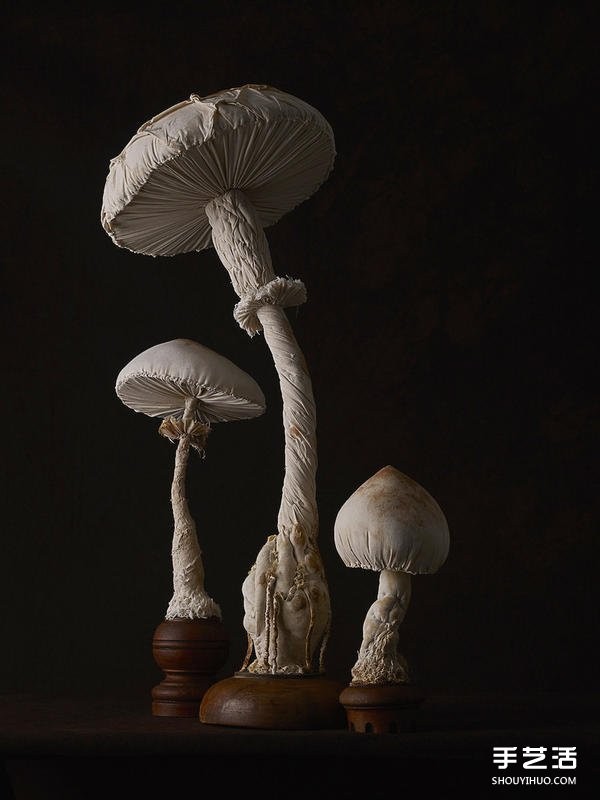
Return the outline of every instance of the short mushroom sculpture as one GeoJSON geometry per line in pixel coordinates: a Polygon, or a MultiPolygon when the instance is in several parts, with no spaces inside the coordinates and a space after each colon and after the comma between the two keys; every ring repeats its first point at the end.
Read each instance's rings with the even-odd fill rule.
{"type": "Polygon", "coordinates": [[[374,570],[380,572],[378,597],[368,610],[363,626],[363,638],[356,662],[352,669],[352,683],[342,694],[342,701],[347,708],[349,722],[359,731],[370,725],[372,730],[398,724],[398,720],[390,718],[390,706],[394,708],[393,715],[399,706],[408,705],[420,695],[411,687],[407,664],[398,649],[399,627],[405,616],[411,596],[411,575],[435,573],[447,558],[449,547],[449,533],[446,518],[434,498],[419,484],[393,467],[387,465],[359,487],[340,508],[335,521],[334,534],[336,549],[347,567],[374,570]],[[371,710],[367,723],[360,708],[365,705],[386,707],[383,724],[371,710]]]}
{"type": "Polygon", "coordinates": [[[212,350],[188,339],[176,339],[147,349],[128,363],[118,375],[115,388],[117,395],[126,406],[149,416],[163,418],[158,432],[177,444],[171,494],[174,528],[172,543],[173,593],[162,624],[156,629],[153,646],[155,658],[167,673],[167,679],[153,690],[153,712],[157,715],[196,716],[200,700],[209,683],[207,678],[221,666],[227,655],[225,631],[220,622],[222,611],[206,591],[204,583],[205,573],[195,523],[189,509],[186,494],[186,471],[191,447],[203,454],[212,423],[246,419],[262,414],[265,409],[264,395],[254,379],[230,361],[212,350]],[[178,668],[188,667],[192,675],[183,693],[181,675],[179,681],[170,676],[168,667],[175,668],[175,641],[185,641],[180,657],[186,664],[179,663],[178,668]],[[195,663],[192,650],[201,651],[200,641],[209,639],[209,649],[220,663],[195,663]]]}
{"type": "Polygon", "coordinates": [[[315,402],[307,365],[283,308],[304,303],[307,294],[302,281],[275,276],[264,229],[314,193],[328,177],[336,154],[331,126],[315,108],[295,97],[270,86],[250,84],[202,97],[195,95],[146,122],[111,164],[104,191],[101,219],[103,227],[117,245],[142,254],[169,256],[214,247],[240,299],[233,312],[238,323],[251,336],[262,330],[275,362],[282,394],[285,447],[285,469],[277,535],[268,538],[244,586],[245,625],[252,650],[242,669],[262,675],[298,675],[323,673],[323,659],[330,626],[330,597],[317,541],[316,471],[317,467],[315,402]]]}

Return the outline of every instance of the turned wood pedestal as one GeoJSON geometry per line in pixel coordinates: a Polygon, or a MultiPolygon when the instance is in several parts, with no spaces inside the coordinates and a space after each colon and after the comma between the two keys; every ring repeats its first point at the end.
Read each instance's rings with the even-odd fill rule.
{"type": "Polygon", "coordinates": [[[386,685],[349,685],[341,693],[339,699],[346,711],[348,730],[360,733],[395,733],[415,731],[417,711],[425,698],[421,690],[414,686],[406,684],[390,684],[386,685]]]}
{"type": "Polygon", "coordinates": [[[165,674],[164,680],[152,689],[152,714],[156,716],[185,717],[197,717],[201,700],[209,686],[214,683],[217,674],[227,659],[229,648],[229,641],[225,627],[219,619],[213,617],[208,619],[184,619],[166,620],[160,623],[154,632],[152,650],[155,661],[165,674]]]}
{"type": "Polygon", "coordinates": [[[208,724],[261,729],[294,730],[312,730],[339,729],[345,727],[344,711],[339,702],[339,695],[343,685],[322,675],[283,676],[256,675],[246,672],[238,672],[233,676],[216,683],[207,690],[200,706],[199,718],[201,722],[208,724]]]}

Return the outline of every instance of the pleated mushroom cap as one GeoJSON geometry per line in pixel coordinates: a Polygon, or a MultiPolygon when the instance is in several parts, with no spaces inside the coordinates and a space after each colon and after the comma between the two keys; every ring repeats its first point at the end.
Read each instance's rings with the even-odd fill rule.
{"type": "Polygon", "coordinates": [[[119,155],[111,160],[104,190],[101,217],[102,226],[117,245],[138,253],[166,256],[204,249],[212,245],[211,228],[204,209],[211,200],[232,189],[243,190],[257,211],[263,228],[269,226],[316,191],[331,171],[335,156],[334,136],[330,125],[316,109],[298,98],[270,86],[249,84],[202,98],[195,95],[155,116],[141,127],[119,155]]]}
{"type": "Polygon", "coordinates": [[[386,466],[359,487],[340,508],[335,521],[334,534],[336,548],[346,566],[380,571],[385,569],[413,574],[435,573],[446,559],[449,547],[449,533],[446,518],[436,501],[421,485],[391,466],[386,466]]]}
{"type": "Polygon", "coordinates": [[[149,348],[130,361],[118,375],[115,388],[117,395],[124,404],[137,412],[153,417],[169,417],[182,418],[187,398],[198,398],[198,403],[195,412],[197,420],[205,423],[222,422],[252,418],[264,413],[266,405],[262,391],[253,378],[230,361],[212,350],[194,341],[186,339],[176,339],[149,348]]]}

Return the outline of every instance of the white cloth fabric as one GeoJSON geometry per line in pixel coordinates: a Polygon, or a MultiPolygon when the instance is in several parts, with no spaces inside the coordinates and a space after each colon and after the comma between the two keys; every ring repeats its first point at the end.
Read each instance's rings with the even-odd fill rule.
{"type": "Polygon", "coordinates": [[[199,343],[186,339],[176,339],[147,349],[128,363],[117,376],[115,391],[124,404],[138,412],[154,417],[183,417],[186,399],[191,396],[199,399],[195,414],[198,421],[210,423],[245,419],[261,415],[265,411],[266,403],[262,391],[253,378],[226,358],[199,343]]]}
{"type": "Polygon", "coordinates": [[[190,512],[186,495],[186,475],[191,442],[189,437],[183,436],[179,441],[176,452],[175,467],[171,493],[171,499],[174,521],[174,531],[172,543],[173,581],[174,593],[169,603],[165,617],[167,619],[189,618],[194,619],[216,617],[221,619],[221,611],[219,606],[207,593],[204,586],[205,572],[195,522],[190,512]]]}
{"type": "Polygon", "coordinates": [[[304,283],[297,279],[277,277],[250,294],[246,294],[234,307],[234,318],[242,328],[252,337],[263,329],[257,314],[258,310],[265,305],[276,305],[284,308],[298,306],[306,302],[307,294],[304,283]]]}
{"type": "Polygon", "coordinates": [[[243,190],[256,209],[263,227],[270,225],[315,192],[331,172],[335,156],[334,137],[330,125],[316,109],[296,97],[269,86],[250,84],[201,98],[196,95],[154,117],[142,126],[118,156],[111,160],[104,190],[101,218],[102,225],[117,245],[139,253],[168,256],[211,247],[211,230],[204,208],[209,201],[233,188],[243,190]]]}
{"type": "Polygon", "coordinates": [[[411,574],[435,573],[446,560],[449,548],[449,533],[446,518],[434,498],[419,484],[393,467],[387,465],[359,487],[340,508],[334,524],[334,538],[337,551],[346,565],[379,571],[384,570],[402,571],[411,574]]]}
{"type": "Polygon", "coordinates": [[[306,300],[306,291],[303,282],[275,277],[266,237],[257,212],[244,193],[237,189],[226,192],[207,205],[215,249],[227,270],[240,301],[233,315],[250,335],[262,329],[278,373],[281,391],[285,445],[285,469],[278,523],[278,535],[268,539],[243,586],[245,616],[244,623],[256,657],[251,663],[251,648],[244,668],[262,674],[302,674],[322,671],[324,651],[329,633],[331,614],[329,593],[318,545],[318,512],[316,500],[316,480],[317,460],[315,403],[308,368],[283,307],[306,300]]]}
{"type": "Polygon", "coordinates": [[[257,313],[277,369],[283,402],[283,424],[285,436],[285,471],[280,508],[278,516],[278,531],[290,534],[297,525],[314,543],[317,539],[319,524],[316,497],[316,475],[318,461],[316,431],[316,410],[311,381],[303,354],[298,345],[285,312],[279,306],[265,305],[259,308],[257,313]]]}

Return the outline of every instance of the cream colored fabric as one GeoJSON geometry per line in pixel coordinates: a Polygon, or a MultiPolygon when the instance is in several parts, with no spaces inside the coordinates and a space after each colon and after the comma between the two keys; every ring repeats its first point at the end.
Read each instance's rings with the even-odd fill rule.
{"type": "Polygon", "coordinates": [[[118,156],[112,159],[104,190],[101,217],[102,225],[117,245],[139,253],[170,256],[179,253],[203,249],[211,245],[211,228],[203,208],[214,198],[233,188],[242,189],[256,209],[263,227],[273,224],[284,214],[314,193],[329,174],[335,157],[334,137],[330,125],[316,109],[296,97],[269,86],[249,84],[202,98],[195,95],[154,117],[142,126],[118,156]]]}
{"type": "Polygon", "coordinates": [[[411,577],[407,573],[385,570],[381,572],[377,599],[368,610],[363,626],[363,638],[357,660],[351,671],[353,684],[376,684],[405,683],[409,681],[408,665],[398,649],[399,639],[399,627],[404,619],[411,598],[411,577]]]}
{"type": "Polygon", "coordinates": [[[236,305],[234,309],[234,317],[240,326],[251,336],[259,332],[263,327],[259,319],[258,310],[264,305],[274,305],[282,308],[298,306],[306,302],[307,296],[306,289],[302,281],[295,279],[276,278],[254,292],[246,294],[236,305]]]}
{"type": "Polygon", "coordinates": [[[434,498],[419,484],[393,467],[387,465],[359,487],[340,508],[334,524],[334,539],[338,553],[347,566],[381,571],[377,601],[368,610],[363,626],[363,637],[357,661],[352,669],[352,684],[376,684],[405,683],[409,681],[408,668],[405,660],[398,651],[398,629],[405,616],[411,597],[411,574],[433,573],[443,564],[448,554],[449,534],[445,516],[434,498]]]}
{"type": "MultiPolygon", "coordinates": [[[[204,587],[205,573],[195,523],[188,506],[186,491],[186,475],[192,436],[184,432],[178,442],[176,453],[174,474],[172,483],[171,498],[174,522],[174,530],[172,544],[173,586],[174,591],[165,615],[166,619],[188,618],[193,619],[203,619],[213,617],[221,618],[221,610],[215,601],[209,596],[204,587]]],[[[193,404],[188,402],[188,413],[184,415],[188,424],[193,418],[193,404]]]]}
{"type": "Polygon", "coordinates": [[[434,498],[420,485],[391,466],[387,466],[373,476],[356,490],[341,507],[336,518],[334,528],[335,545],[340,556],[347,566],[376,570],[401,570],[410,574],[433,573],[445,562],[449,547],[449,532],[445,516],[434,498]]]}
{"type": "Polygon", "coordinates": [[[261,551],[243,588],[246,627],[257,657],[248,668],[257,673],[281,674],[319,672],[323,669],[323,655],[331,616],[329,592],[317,543],[318,517],[316,498],[317,449],[316,442],[316,413],[311,380],[306,362],[282,306],[306,299],[302,282],[275,277],[267,241],[256,210],[243,192],[233,189],[207,205],[215,248],[240,299],[234,314],[250,335],[262,329],[278,373],[282,397],[285,446],[285,470],[278,521],[278,536],[270,538],[261,551]]]}
{"type": "MultiPolygon", "coordinates": [[[[315,192],[331,172],[335,156],[334,138],[329,124],[316,109],[295,97],[265,85],[247,85],[202,98],[194,96],[150,120],[111,163],[103,197],[102,224],[117,245],[148,255],[170,255],[209,247],[212,241],[239,297],[234,314],[240,325],[251,335],[263,330],[278,371],[282,393],[285,442],[285,472],[278,526],[278,541],[267,549],[274,559],[268,570],[263,558],[254,569],[257,585],[268,580],[278,604],[295,587],[295,603],[268,621],[258,615],[257,654],[265,669],[284,674],[291,671],[319,671],[330,618],[329,594],[317,545],[318,523],[315,495],[316,450],[315,411],[309,372],[282,308],[304,302],[306,293],[302,282],[274,275],[264,229],[315,192]],[[291,537],[299,537],[306,542],[306,553],[289,557],[291,537]],[[310,591],[310,602],[299,605],[305,589],[310,591]],[[278,639],[277,656],[271,649],[273,638],[278,639]],[[270,639],[266,652],[261,631],[270,639]]],[[[135,378],[129,397],[140,407],[147,377],[144,369],[135,378]]],[[[155,413],[170,414],[165,398],[155,413]]],[[[248,610],[252,605],[251,591],[244,600],[248,610]]],[[[174,390],[169,380],[168,395],[174,390]]]]}
{"type": "Polygon", "coordinates": [[[318,513],[316,499],[317,446],[316,439],[316,413],[311,381],[304,357],[293,334],[291,326],[284,311],[279,306],[265,305],[258,309],[258,315],[278,372],[283,403],[283,424],[285,436],[285,473],[278,519],[278,530],[290,533],[296,525],[311,539],[316,539],[318,532],[318,513]]]}
{"type": "Polygon", "coordinates": [[[317,543],[318,521],[315,480],[317,464],[315,407],[310,378],[304,360],[284,311],[278,306],[262,305],[257,313],[277,368],[283,400],[283,421],[285,436],[285,471],[278,521],[278,535],[270,537],[262,549],[243,586],[245,618],[244,625],[253,643],[256,657],[246,665],[249,671],[261,674],[304,674],[324,671],[323,659],[331,620],[330,599],[325,573],[317,543]]]}
{"type": "Polygon", "coordinates": [[[294,525],[299,525],[310,538],[317,537],[318,523],[316,500],[316,480],[317,460],[316,437],[316,412],[311,380],[305,360],[286,315],[278,301],[278,293],[269,289],[278,286],[279,279],[275,278],[267,240],[257,215],[247,197],[238,190],[228,193],[211,203],[209,213],[216,251],[229,274],[233,286],[240,299],[237,309],[243,304],[251,306],[250,317],[252,330],[264,330],[265,340],[271,352],[279,378],[283,404],[283,423],[285,439],[285,472],[278,526],[279,531],[285,530],[290,533],[294,525]]]}
{"type": "Polygon", "coordinates": [[[243,623],[249,638],[248,656],[241,669],[258,674],[307,674],[323,672],[325,650],[330,630],[330,603],[323,565],[316,543],[303,533],[297,525],[291,531],[281,531],[275,536],[270,536],[261,550],[242,587],[245,614],[243,623]]]}
{"type": "Polygon", "coordinates": [[[116,393],[124,404],[151,417],[182,417],[187,397],[198,398],[195,412],[197,420],[209,423],[245,419],[257,416],[264,412],[266,403],[263,393],[253,378],[226,358],[192,340],[176,339],[150,348],[134,358],[119,373],[116,383],[116,393]]]}
{"type": "Polygon", "coordinates": [[[257,312],[262,305],[274,305],[282,307],[296,306],[306,302],[306,290],[302,281],[296,279],[276,277],[272,265],[269,247],[258,213],[247,196],[235,188],[213,199],[204,209],[211,226],[213,243],[221,261],[228,271],[234,289],[240,298],[234,309],[234,317],[240,326],[252,337],[262,329],[257,312]]]}

